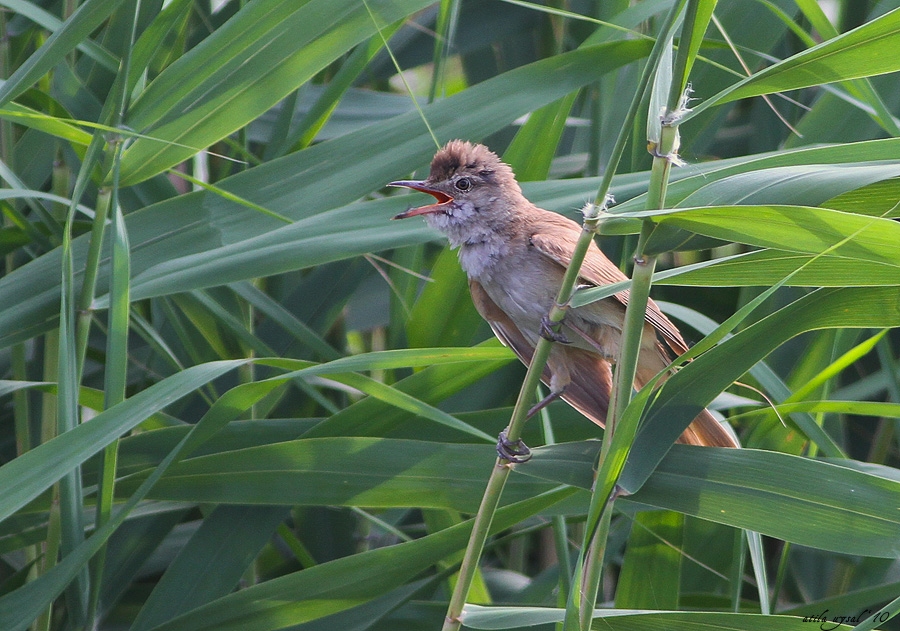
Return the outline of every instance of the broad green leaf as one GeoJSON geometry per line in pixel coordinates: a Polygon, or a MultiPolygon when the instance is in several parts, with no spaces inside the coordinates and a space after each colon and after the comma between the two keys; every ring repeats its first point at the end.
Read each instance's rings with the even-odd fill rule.
{"type": "MultiPolygon", "coordinates": [[[[701,189],[711,186],[716,181],[746,173],[762,172],[785,167],[809,166],[813,167],[800,173],[814,173],[823,169],[822,165],[833,165],[837,168],[832,174],[855,188],[863,184],[841,176],[841,169],[868,164],[878,168],[874,161],[897,161],[900,157],[900,139],[893,138],[859,142],[800,148],[699,164],[691,164],[673,171],[672,180],[667,188],[667,204],[671,207],[680,206],[686,197],[701,189]]],[[[614,207],[613,213],[645,209],[644,195],[638,195],[614,207]]],[[[790,179],[780,177],[780,171],[770,171],[774,176],[769,182],[781,185],[780,193],[787,191],[794,195],[790,179]]],[[[812,186],[802,186],[801,192],[805,195],[814,195],[821,200],[812,186]]],[[[741,196],[753,191],[747,187],[742,187],[741,196]]],[[[782,200],[770,199],[765,203],[773,203],[782,200]]],[[[817,205],[817,202],[803,205],[817,205]]]]}
{"type": "Polygon", "coordinates": [[[289,514],[286,507],[234,506],[218,506],[206,518],[165,572],[135,619],[131,630],[144,631],[232,592],[249,565],[272,536],[276,527],[289,514]]]}
{"type": "MultiPolygon", "coordinates": [[[[803,206],[818,206],[830,199],[860,188],[896,177],[900,171],[895,163],[868,163],[835,165],[793,165],[762,168],[748,172],[711,177],[709,182],[692,181],[700,187],[686,194],[680,189],[676,195],[668,197],[668,205],[674,208],[723,206],[737,204],[750,206],[768,204],[803,206]]],[[[605,234],[628,234],[639,230],[640,223],[628,209],[636,209],[633,203],[627,203],[617,208],[611,219],[601,226],[605,234]]],[[[661,252],[673,249],[688,249],[690,234],[671,226],[653,235],[650,250],[661,252]]],[[[891,216],[890,210],[885,208],[881,216],[891,216]]],[[[693,248],[715,247],[701,244],[693,248]]],[[[876,215],[871,210],[863,214],[876,215]]]]}
{"type": "Polygon", "coordinates": [[[900,178],[891,178],[893,179],[879,181],[864,187],[849,191],[824,202],[822,206],[852,213],[884,217],[900,218],[900,207],[897,202],[900,198],[900,178]]]}
{"type": "MultiPolygon", "coordinates": [[[[339,436],[386,436],[405,423],[413,422],[420,424],[419,420],[409,412],[370,397],[353,403],[308,431],[304,438],[339,436]]],[[[432,406],[488,374],[512,360],[507,354],[507,359],[463,364],[451,364],[430,366],[394,384],[394,388],[432,406]]],[[[479,345],[498,348],[500,343],[493,339],[479,345]]],[[[422,430],[424,437],[428,435],[428,428],[422,430]]]]}
{"type": "Polygon", "coordinates": [[[713,106],[748,97],[785,91],[817,85],[900,71],[900,59],[892,53],[900,43],[900,9],[895,9],[855,29],[795,55],[757,73],[704,101],[682,120],[686,120],[713,106]]]}
{"type": "Polygon", "coordinates": [[[678,445],[672,449],[638,493],[627,498],[631,501],[682,512],[713,521],[756,531],[769,536],[820,549],[867,556],[894,558],[900,550],[900,513],[897,509],[900,485],[895,475],[887,479],[880,470],[866,474],[834,462],[830,463],[773,452],[744,449],[729,450],[678,445]]]}
{"type": "MultiPolygon", "coordinates": [[[[60,29],[64,23],[55,16],[49,13],[38,5],[24,0],[3,0],[1,4],[12,12],[26,17],[48,31],[54,32],[60,29]]],[[[97,62],[107,70],[114,72],[118,69],[119,61],[113,54],[89,38],[86,38],[76,47],[97,62]]]]}
{"type": "MultiPolygon", "coordinates": [[[[346,206],[374,189],[428,162],[435,148],[432,142],[421,134],[421,121],[415,112],[396,117],[249,170],[218,183],[220,188],[298,221],[309,221],[299,228],[286,227],[270,217],[207,193],[187,194],[128,215],[126,221],[133,249],[133,299],[159,292],[170,293],[251,278],[343,258],[374,247],[387,248],[431,240],[437,235],[418,221],[392,222],[387,220],[403,208],[401,198],[346,206]],[[316,232],[301,245],[296,240],[308,233],[316,232]],[[265,238],[263,234],[277,228],[284,230],[265,238]],[[249,248],[242,242],[259,237],[249,248]],[[258,256],[257,247],[265,247],[265,253],[258,256]]],[[[605,73],[646,55],[648,43],[632,41],[606,44],[575,51],[513,70],[423,109],[434,129],[442,138],[482,138],[532,110],[569,93],[605,73]]],[[[0,280],[0,305],[15,305],[15,309],[0,309],[0,345],[27,338],[53,325],[57,316],[59,252],[54,250],[0,280]]],[[[85,239],[74,240],[73,251],[78,271],[86,248],[85,239]]],[[[104,266],[99,279],[101,288],[106,279],[104,266]]]]}
{"type": "Polygon", "coordinates": [[[821,256],[776,250],[760,250],[715,260],[710,264],[695,264],[658,273],[653,282],[664,285],[707,286],[771,286],[798,269],[799,271],[786,282],[787,286],[820,287],[898,285],[900,281],[900,268],[895,264],[825,255],[821,256]]]}
{"type": "Polygon", "coordinates": [[[849,327],[900,327],[900,289],[893,287],[879,288],[850,288],[820,289],[796,301],[763,319],[695,359],[667,380],[657,395],[638,434],[619,484],[631,493],[636,491],[690,421],[718,394],[778,346],[802,332],[826,328],[849,327]]]}
{"type": "Polygon", "coordinates": [[[120,4],[122,0],[89,0],[79,6],[75,11],[46,41],[39,50],[27,58],[0,87],[0,107],[6,106],[8,102],[18,96],[48,72],[68,54],[88,40],[88,36],[101,25],[120,4]]]}
{"type": "Polygon", "coordinates": [[[89,423],[84,423],[0,467],[0,485],[8,489],[0,502],[0,521],[11,515],[42,493],[67,472],[104,448],[107,444],[144,421],[147,417],[219,376],[245,363],[243,360],[217,362],[192,367],[159,382],[93,418],[89,423]]]}
{"type": "MultiPolygon", "coordinates": [[[[471,521],[413,541],[369,551],[321,564],[256,585],[227,596],[154,628],[154,631],[202,631],[207,629],[219,631],[240,630],[268,631],[319,619],[378,597],[403,584],[447,556],[464,547],[471,528],[471,521]]],[[[569,496],[573,491],[562,488],[498,510],[492,525],[492,533],[505,529],[569,496]]]]}
{"type": "Polygon", "coordinates": [[[318,364],[308,361],[283,358],[259,359],[260,363],[279,367],[285,370],[300,371],[306,375],[331,375],[343,373],[410,367],[420,367],[443,364],[496,361],[508,360],[512,358],[512,353],[502,346],[480,346],[478,347],[448,347],[444,348],[432,347],[417,349],[399,349],[358,354],[344,357],[318,364]]]}
{"type": "Polygon", "coordinates": [[[900,224],[893,220],[858,215],[829,209],[797,206],[705,206],[694,208],[639,212],[630,214],[666,226],[672,226],[723,240],[788,251],[816,254],[826,252],[837,256],[891,265],[900,265],[900,224]]]}
{"type": "Polygon", "coordinates": [[[635,516],[625,552],[616,591],[615,604],[616,609],[642,609],[677,610],[679,603],[681,566],[682,560],[682,537],[684,526],[684,516],[678,513],[669,511],[642,511],[635,516]]]}
{"type": "MultiPolygon", "coordinates": [[[[704,612],[668,612],[609,609],[595,609],[591,629],[598,631],[643,631],[662,628],[674,631],[707,631],[711,628],[739,631],[795,631],[801,624],[804,618],[794,616],[704,612]]],[[[563,621],[565,610],[561,609],[526,607],[482,607],[475,605],[467,605],[464,611],[463,618],[465,626],[473,629],[488,630],[521,629],[536,625],[563,621]]],[[[829,622],[828,627],[837,631],[850,630],[852,626],[829,622]]]]}
{"type": "Polygon", "coordinates": [[[715,206],[730,204],[750,205],[767,204],[818,206],[829,199],[856,189],[900,175],[900,166],[894,163],[869,163],[849,164],[845,163],[837,165],[809,165],[783,166],[756,170],[714,180],[679,200],[678,207],[715,206]]]}
{"type": "Polygon", "coordinates": [[[15,122],[24,126],[41,131],[65,140],[76,146],[87,146],[91,139],[91,134],[77,127],[77,122],[44,114],[13,102],[0,109],[0,118],[15,122]]]}
{"type": "MultiPolygon", "coordinates": [[[[894,469],[841,460],[823,461],[765,451],[698,448],[674,446],[632,501],[683,513],[816,548],[850,554],[893,558],[900,536],[900,517],[883,508],[900,502],[900,478],[894,469]],[[797,515],[797,520],[783,520],[785,514],[797,515]]],[[[412,506],[472,511],[477,506],[495,454],[489,446],[443,444],[389,439],[333,438],[290,441],[188,459],[173,467],[151,493],[158,499],[195,502],[330,505],[344,505],[386,508],[412,506]]],[[[503,499],[507,502],[534,496],[561,482],[589,490],[593,483],[592,466],[600,445],[596,440],[537,448],[532,461],[515,469],[526,476],[512,476],[503,499]]],[[[138,479],[130,479],[120,484],[120,491],[127,494],[138,479]]]]}
{"type": "MultiPolygon", "coordinates": [[[[900,527],[900,511],[884,508],[898,505],[900,497],[900,480],[895,469],[850,460],[836,459],[826,461],[761,450],[716,448],[674,445],[638,492],[621,500],[674,511],[823,550],[893,559],[897,553],[900,527]],[[783,515],[793,515],[797,519],[786,520],[783,515]]],[[[593,484],[591,467],[600,447],[596,442],[579,442],[536,448],[530,465],[517,467],[516,472],[554,482],[571,481],[588,490],[593,484]]]]}
{"type": "MultiPolygon", "coordinates": [[[[311,419],[245,420],[231,422],[197,448],[193,455],[199,456],[235,450],[297,439],[306,430],[321,419],[311,419]]],[[[118,476],[123,477],[157,466],[178,444],[191,429],[188,424],[176,427],[170,427],[141,432],[120,440],[120,454],[117,471],[118,476]]],[[[90,483],[96,474],[96,466],[90,460],[84,467],[86,483],[90,483]]]]}
{"type": "Polygon", "coordinates": [[[371,0],[366,4],[351,0],[312,0],[299,4],[290,0],[262,0],[247,5],[226,24],[171,66],[149,85],[130,109],[128,124],[154,138],[137,140],[123,155],[122,180],[124,184],[135,184],[172,166],[255,119],[352,47],[375,34],[378,28],[401,19],[428,5],[428,0],[371,0]]]}
{"type": "MultiPolygon", "coordinates": [[[[410,507],[446,508],[466,512],[477,510],[486,479],[496,458],[494,445],[454,444],[358,437],[304,439],[191,458],[173,466],[150,494],[156,499],[183,501],[241,504],[318,505],[341,505],[374,508],[410,507]]],[[[509,481],[504,493],[504,503],[519,501],[549,490],[550,486],[527,477],[517,477],[509,481]]],[[[141,481],[139,477],[119,483],[119,491],[126,495],[141,481]]]]}
{"type": "MultiPolygon", "coordinates": [[[[830,400],[818,401],[804,401],[792,403],[783,403],[775,405],[774,409],[781,414],[791,414],[797,412],[850,414],[861,416],[869,416],[889,418],[900,418],[900,404],[884,402],[856,401],[830,400]]],[[[740,417],[745,418],[767,414],[769,408],[742,413],[740,417]]]]}
{"type": "MultiPolygon", "coordinates": [[[[423,223],[417,222],[399,229],[389,220],[402,209],[397,198],[375,202],[355,204],[315,215],[251,238],[158,263],[135,276],[133,290],[135,299],[164,295],[172,292],[176,278],[180,291],[202,288],[306,268],[364,254],[421,242],[435,234],[423,223]]],[[[105,305],[105,300],[100,300],[98,305],[105,305]]]]}

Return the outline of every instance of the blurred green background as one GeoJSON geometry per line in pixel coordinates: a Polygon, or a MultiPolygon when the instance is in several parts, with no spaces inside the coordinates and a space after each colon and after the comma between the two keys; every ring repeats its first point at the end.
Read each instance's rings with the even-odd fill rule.
{"type": "MultiPolygon", "coordinates": [[[[512,165],[532,202],[572,218],[595,195],[656,34],[673,0],[555,0],[547,2],[380,0],[99,0],[47,2],[2,1],[0,46],[0,255],[0,628],[6,629],[411,629],[438,629],[494,454],[493,438],[506,424],[524,372],[475,313],[455,254],[422,221],[388,221],[420,198],[383,188],[386,182],[424,173],[437,145],[457,137],[485,143],[512,165]]],[[[662,273],[652,291],[693,344],[778,282],[784,284],[730,329],[734,336],[684,370],[680,396],[713,403],[732,423],[747,449],[737,453],[681,448],[625,471],[642,490],[616,505],[598,606],[640,612],[595,621],[595,628],[795,628],[805,615],[876,616],[900,593],[900,477],[897,472],[900,407],[900,81],[900,3],[893,0],[720,0],[714,12],[690,77],[694,113],[680,126],[682,167],[674,169],[657,243],[662,273]]],[[[560,402],[525,430],[536,459],[513,473],[472,593],[468,628],[554,628],[546,614],[562,604],[581,537],[599,429],[560,402]]],[[[628,273],[649,177],[645,104],[613,180],[616,219],[601,227],[600,246],[628,273]]],[[[642,445],[654,444],[673,386],[650,411],[642,445]]]]}

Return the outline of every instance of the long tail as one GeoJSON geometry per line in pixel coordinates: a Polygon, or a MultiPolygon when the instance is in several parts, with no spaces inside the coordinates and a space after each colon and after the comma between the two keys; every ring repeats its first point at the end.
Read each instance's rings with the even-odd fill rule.
{"type": "MultiPolygon", "coordinates": [[[[561,397],[601,427],[605,424],[612,380],[610,365],[596,354],[573,348],[565,348],[566,358],[569,364],[571,380],[561,397]]],[[[706,446],[738,448],[740,444],[728,427],[719,422],[708,410],[704,409],[688,427],[678,439],[678,443],[706,446]]],[[[550,371],[545,368],[544,382],[550,384],[550,371]]]]}
{"type": "Polygon", "coordinates": [[[680,437],[677,442],[684,444],[736,448],[741,446],[732,432],[715,418],[708,410],[704,409],[688,427],[680,437]]]}
{"type": "MultiPolygon", "coordinates": [[[[703,409],[682,434],[678,439],[677,443],[704,446],[737,448],[741,446],[729,426],[721,423],[707,410],[703,409]]],[[[635,382],[635,386],[639,389],[660,372],[665,369],[670,360],[669,354],[663,345],[647,334],[652,332],[648,330],[645,334],[644,339],[651,339],[642,349],[635,382]]]]}

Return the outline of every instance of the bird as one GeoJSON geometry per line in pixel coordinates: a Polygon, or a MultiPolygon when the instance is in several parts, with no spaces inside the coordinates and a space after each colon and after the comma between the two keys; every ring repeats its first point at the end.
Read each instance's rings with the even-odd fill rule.
{"type": "MultiPolygon", "coordinates": [[[[503,344],[509,347],[523,364],[529,364],[540,336],[554,340],[541,380],[551,389],[544,403],[559,397],[602,428],[605,424],[612,386],[612,367],[618,355],[629,294],[627,289],[602,300],[569,309],[557,333],[550,329],[548,317],[583,227],[558,213],[539,208],[524,196],[511,167],[486,146],[453,139],[435,153],[426,180],[397,180],[388,184],[433,195],[435,203],[408,209],[393,218],[402,219],[419,216],[446,236],[467,276],[473,305],[503,344]]],[[[656,302],[648,301],[634,385],[639,390],[660,372],[669,371],[672,354],[681,355],[689,349],[677,327],[663,314],[656,302]]],[[[739,447],[733,433],[704,408],[677,441],[683,444],[723,447],[739,447]]],[[[603,286],[627,280],[627,276],[592,241],[579,273],[579,286],[603,286]]],[[[497,453],[511,462],[524,462],[531,453],[523,443],[504,444],[505,434],[501,434],[497,453]]]]}

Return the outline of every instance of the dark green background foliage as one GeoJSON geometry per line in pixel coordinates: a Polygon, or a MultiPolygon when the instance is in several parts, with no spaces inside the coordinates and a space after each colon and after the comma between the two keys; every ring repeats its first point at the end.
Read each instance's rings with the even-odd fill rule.
{"type": "MultiPolygon", "coordinates": [[[[472,0],[226,0],[215,7],[193,0],[92,0],[39,3],[1,1],[0,188],[0,629],[264,630],[269,629],[415,630],[439,628],[468,531],[495,458],[492,441],[507,422],[524,372],[475,313],[454,254],[419,220],[388,220],[421,198],[384,189],[385,182],[423,173],[438,144],[457,137],[486,143],[513,165],[530,200],[572,218],[594,196],[670,0],[552,0],[546,4],[472,0]]],[[[594,621],[601,629],[814,629],[803,615],[882,617],[897,611],[900,592],[900,336],[900,55],[900,4],[894,0],[725,0],[694,3],[715,13],[707,31],[677,45],[698,46],[688,113],[680,127],[682,167],[673,169],[664,211],[645,213],[649,162],[645,102],[611,186],[616,200],[598,242],[626,272],[643,221],[656,226],[647,249],[661,258],[652,295],[705,353],[677,373],[651,402],[619,484],[633,494],[617,502],[610,530],[599,606],[634,611],[594,621]],[[674,447],[668,423],[682,410],[712,402],[735,426],[745,450],[674,447]]],[[[601,431],[560,402],[529,423],[524,438],[537,455],[511,475],[465,614],[468,629],[554,628],[580,541],[601,431]]]]}

